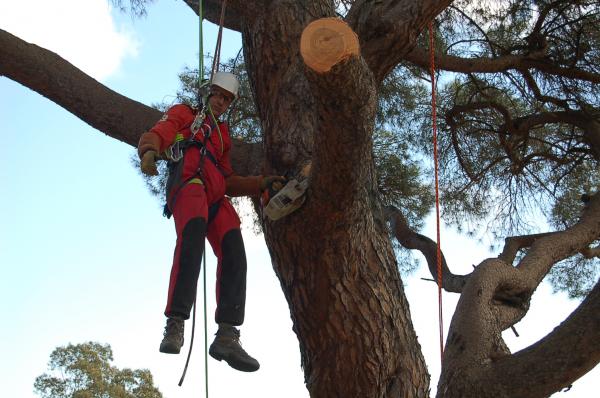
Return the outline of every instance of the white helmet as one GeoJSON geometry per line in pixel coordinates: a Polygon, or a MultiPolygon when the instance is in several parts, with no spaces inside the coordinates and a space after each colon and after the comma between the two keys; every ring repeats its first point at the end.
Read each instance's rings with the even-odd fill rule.
{"type": "Polygon", "coordinates": [[[236,75],[228,72],[216,72],[213,77],[212,84],[220,87],[224,89],[233,94],[236,99],[238,96],[238,91],[240,83],[236,75]]]}

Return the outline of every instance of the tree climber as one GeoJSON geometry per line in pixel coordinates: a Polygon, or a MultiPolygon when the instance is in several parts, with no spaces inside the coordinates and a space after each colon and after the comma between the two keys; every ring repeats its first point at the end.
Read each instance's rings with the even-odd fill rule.
{"type": "Polygon", "coordinates": [[[156,174],[155,156],[165,156],[170,160],[165,211],[167,216],[173,215],[177,236],[165,312],[167,319],[160,352],[178,354],[184,342],[184,321],[189,318],[195,298],[204,247],[204,238],[208,239],[218,260],[216,288],[217,304],[215,320],[218,325],[216,337],[209,350],[210,355],[217,360],[224,360],[235,369],[248,372],[258,370],[260,363],[245,352],[239,341],[240,334],[236,326],[240,326],[244,321],[246,286],[246,259],[239,218],[227,196],[258,196],[276,181],[285,180],[278,176],[238,176],[233,173],[230,158],[231,142],[227,123],[217,121],[237,96],[239,85],[237,77],[231,73],[217,72],[213,78],[207,103],[206,112],[181,104],[171,107],[149,131],[142,134],[138,146],[138,154],[142,160],[142,171],[147,174],[156,174]]]}

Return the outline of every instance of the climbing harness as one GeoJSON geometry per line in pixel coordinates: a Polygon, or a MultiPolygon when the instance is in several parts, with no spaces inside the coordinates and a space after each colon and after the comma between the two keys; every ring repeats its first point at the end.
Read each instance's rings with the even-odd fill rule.
{"type": "MultiPolygon", "coordinates": [[[[225,174],[218,162],[207,146],[210,142],[209,140],[213,127],[205,123],[198,129],[192,125],[190,128],[191,132],[190,138],[184,139],[182,134],[178,134],[174,144],[167,149],[166,154],[168,161],[168,177],[166,187],[166,202],[162,213],[165,217],[170,218],[178,194],[183,187],[190,183],[196,183],[203,184],[203,167],[205,158],[208,158],[223,175],[225,174]],[[199,148],[200,154],[199,166],[194,174],[184,179],[182,177],[184,165],[183,159],[186,151],[193,147],[199,148]],[[197,138],[200,134],[201,139],[197,138]]],[[[216,214],[220,201],[209,207],[209,216],[207,221],[209,224],[211,220],[216,214]]]]}
{"type": "Polygon", "coordinates": [[[433,22],[429,22],[429,29],[430,65],[432,99],[432,121],[433,143],[434,170],[435,180],[435,195],[436,217],[436,233],[437,251],[436,255],[437,263],[438,308],[439,332],[440,358],[443,362],[444,340],[442,302],[442,265],[440,235],[440,215],[439,192],[439,182],[438,178],[439,170],[438,165],[437,126],[436,93],[435,66],[434,33],[433,22]]]}

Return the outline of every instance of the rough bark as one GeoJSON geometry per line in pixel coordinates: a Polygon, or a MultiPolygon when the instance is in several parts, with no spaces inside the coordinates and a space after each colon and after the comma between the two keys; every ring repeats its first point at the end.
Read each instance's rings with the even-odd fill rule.
{"type": "MultiPolygon", "coordinates": [[[[354,57],[323,75],[308,71],[299,54],[300,34],[311,18],[297,1],[271,2],[269,13],[263,13],[243,22],[243,37],[246,63],[263,127],[269,169],[280,173],[308,159],[313,159],[308,199],[302,210],[276,222],[265,224],[265,232],[273,263],[289,305],[295,331],[298,336],[307,387],[312,397],[350,396],[363,397],[427,396],[428,377],[410,317],[400,278],[384,224],[377,210],[374,188],[374,172],[370,146],[376,99],[375,82],[367,64],[360,58],[354,57]]],[[[305,4],[309,8],[316,9],[316,4],[305,4]]]]}

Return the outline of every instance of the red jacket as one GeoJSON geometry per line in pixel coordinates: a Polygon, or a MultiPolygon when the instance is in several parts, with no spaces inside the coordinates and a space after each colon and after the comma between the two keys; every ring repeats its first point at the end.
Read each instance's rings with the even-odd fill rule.
{"type": "MultiPolygon", "coordinates": [[[[226,187],[225,178],[233,174],[230,157],[231,141],[229,134],[227,123],[218,122],[218,129],[214,125],[211,118],[207,116],[204,121],[203,129],[212,128],[206,147],[216,161],[216,165],[208,156],[205,156],[202,168],[202,179],[206,190],[208,206],[219,200],[225,195],[226,187]]],[[[176,141],[177,136],[181,134],[184,139],[188,139],[192,133],[190,129],[196,115],[196,111],[187,105],[179,104],[170,108],[150,131],[155,133],[161,138],[160,152],[163,152],[176,141]]],[[[195,177],[198,169],[201,156],[199,147],[191,146],[186,150],[183,160],[183,166],[182,181],[195,177]]],[[[197,134],[196,139],[203,143],[204,140],[204,132],[201,128],[197,134]]]]}

